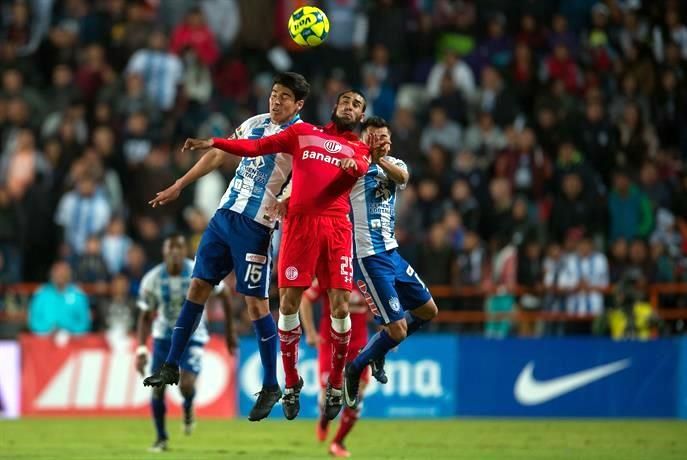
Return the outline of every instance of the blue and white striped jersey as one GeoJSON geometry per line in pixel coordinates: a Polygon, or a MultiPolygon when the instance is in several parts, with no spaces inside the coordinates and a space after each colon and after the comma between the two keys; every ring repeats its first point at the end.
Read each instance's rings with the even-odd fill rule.
{"type": "MultiPolygon", "coordinates": [[[[219,209],[229,209],[252,219],[261,224],[271,228],[275,226],[275,221],[267,217],[266,208],[271,207],[276,203],[276,199],[289,179],[292,168],[292,156],[282,153],[242,159],[234,176],[220,202],[219,209]]],[[[280,126],[272,123],[269,114],[261,114],[246,120],[234,133],[234,138],[256,139],[276,134],[291,125],[301,121],[298,114],[289,122],[280,126]]]]}
{"type": "MultiPolygon", "coordinates": [[[[172,337],[172,330],[183,305],[191,280],[194,262],[189,259],[185,259],[181,274],[174,276],[169,275],[164,263],[159,264],[145,274],[141,282],[137,304],[142,311],[152,311],[157,310],[157,315],[153,323],[152,330],[153,338],[167,339],[172,337]]],[[[205,311],[200,322],[192,337],[195,342],[206,343],[209,339],[206,323],[205,311]]]]}
{"type": "MultiPolygon", "coordinates": [[[[390,179],[379,165],[371,164],[365,176],[361,177],[354,186],[350,195],[355,243],[355,257],[362,258],[381,253],[399,247],[395,237],[395,208],[397,184],[390,179]]],[[[401,160],[386,155],[386,160],[407,171],[407,165],[401,160]]],[[[397,188],[404,189],[406,184],[401,184],[397,188]]]]}

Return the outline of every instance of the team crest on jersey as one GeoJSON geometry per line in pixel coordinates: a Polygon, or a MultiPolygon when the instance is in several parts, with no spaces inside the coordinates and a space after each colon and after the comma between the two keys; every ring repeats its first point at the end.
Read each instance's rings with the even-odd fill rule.
{"type": "Polygon", "coordinates": [[[375,198],[380,199],[385,202],[391,199],[392,192],[387,181],[385,181],[378,177],[375,177],[377,184],[375,192],[375,198]]]}
{"type": "Polygon", "coordinates": [[[328,152],[333,153],[337,153],[341,151],[342,150],[342,146],[339,142],[331,140],[329,140],[324,142],[324,147],[328,152]]]}
{"type": "Polygon", "coordinates": [[[253,167],[258,169],[265,165],[265,161],[263,156],[257,156],[259,157],[252,158],[248,160],[251,164],[253,167]]]}
{"type": "Polygon", "coordinates": [[[291,281],[296,280],[298,277],[299,273],[296,267],[292,266],[290,266],[286,268],[285,273],[286,278],[291,281]]]}
{"type": "Polygon", "coordinates": [[[397,297],[393,297],[389,299],[388,303],[392,310],[397,312],[399,311],[401,307],[399,299],[397,297]]]}

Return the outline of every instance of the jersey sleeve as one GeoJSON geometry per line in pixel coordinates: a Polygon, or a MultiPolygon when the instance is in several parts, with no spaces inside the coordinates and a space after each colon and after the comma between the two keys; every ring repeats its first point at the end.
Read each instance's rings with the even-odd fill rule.
{"type": "Polygon", "coordinates": [[[154,270],[147,273],[143,278],[140,285],[137,303],[138,308],[143,311],[154,311],[158,306],[157,296],[155,294],[155,275],[154,277],[155,270],[154,270]]]}
{"type": "Polygon", "coordinates": [[[298,145],[297,140],[297,135],[295,131],[296,124],[278,133],[267,137],[252,140],[242,139],[233,139],[213,138],[213,146],[222,150],[228,153],[243,157],[255,157],[280,152],[293,155],[298,145]]]}
{"type": "MultiPolygon", "coordinates": [[[[389,162],[403,170],[407,173],[409,173],[409,171],[407,165],[404,161],[394,157],[388,156],[387,158],[389,162]]],[[[397,187],[402,190],[406,188],[408,181],[405,182],[401,184],[397,184],[397,187]]]]}
{"type": "Polygon", "coordinates": [[[236,128],[233,133],[228,139],[245,139],[248,134],[254,126],[257,119],[264,118],[266,115],[256,115],[247,119],[236,128]]]}
{"type": "Polygon", "coordinates": [[[357,166],[355,170],[351,169],[347,169],[346,172],[355,177],[363,177],[367,172],[369,168],[370,162],[369,147],[361,145],[355,148],[355,152],[352,158],[355,162],[357,166]]]}

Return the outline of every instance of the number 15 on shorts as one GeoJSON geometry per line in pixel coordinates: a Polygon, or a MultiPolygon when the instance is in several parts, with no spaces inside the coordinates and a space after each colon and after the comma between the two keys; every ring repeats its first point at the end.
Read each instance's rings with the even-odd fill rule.
{"type": "MultiPolygon", "coordinates": [[[[261,280],[263,275],[263,269],[264,265],[260,264],[249,263],[247,266],[243,282],[247,283],[258,284],[261,280]]],[[[247,286],[250,288],[257,287],[250,284],[247,286]]]]}
{"type": "Polygon", "coordinates": [[[341,270],[340,274],[344,277],[344,282],[349,283],[352,281],[353,271],[352,257],[345,256],[341,256],[341,270]]]}

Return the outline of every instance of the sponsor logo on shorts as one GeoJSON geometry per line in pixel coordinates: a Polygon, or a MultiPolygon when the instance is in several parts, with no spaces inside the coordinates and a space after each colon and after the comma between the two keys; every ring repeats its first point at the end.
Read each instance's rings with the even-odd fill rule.
{"type": "Polygon", "coordinates": [[[388,303],[392,310],[398,312],[400,309],[401,308],[399,300],[397,297],[393,297],[389,299],[388,303]]]}
{"type": "Polygon", "coordinates": [[[292,266],[288,266],[285,271],[285,275],[287,279],[292,281],[298,278],[299,273],[296,267],[292,266]]]}
{"type": "Polygon", "coordinates": [[[342,150],[342,146],[339,142],[331,140],[329,140],[324,142],[324,147],[328,152],[333,153],[337,153],[341,151],[342,150]]]}
{"type": "Polygon", "coordinates": [[[267,260],[267,256],[251,253],[247,253],[244,259],[248,262],[256,263],[261,264],[265,264],[267,260]]]}
{"type": "Polygon", "coordinates": [[[372,313],[376,316],[381,316],[377,307],[372,297],[368,291],[367,284],[362,280],[358,280],[357,283],[359,289],[364,298],[365,302],[372,313]]]}

